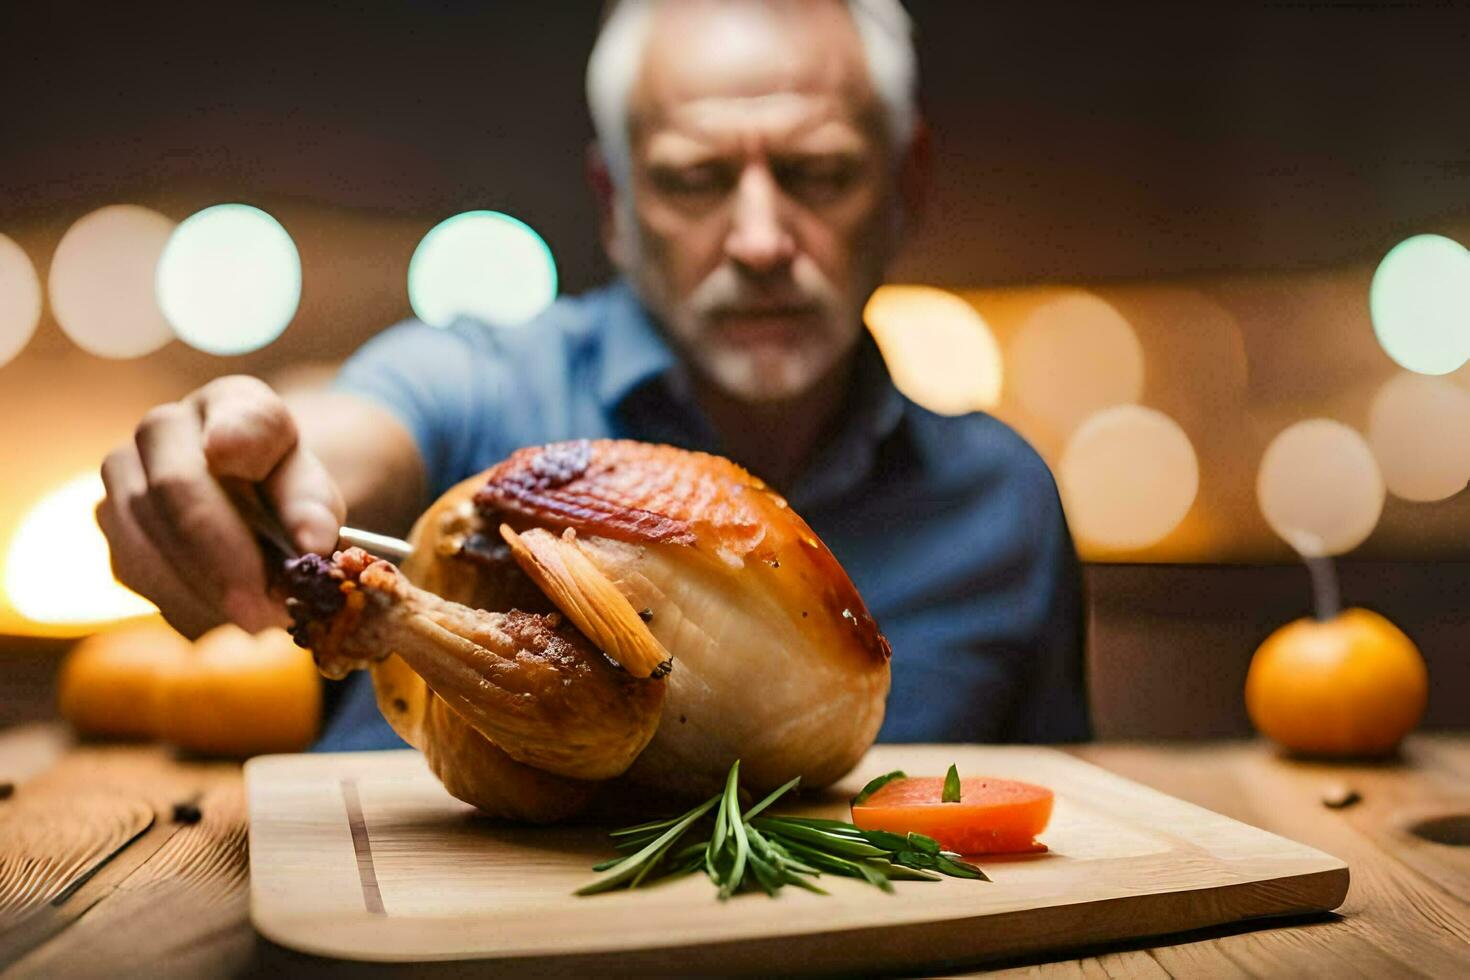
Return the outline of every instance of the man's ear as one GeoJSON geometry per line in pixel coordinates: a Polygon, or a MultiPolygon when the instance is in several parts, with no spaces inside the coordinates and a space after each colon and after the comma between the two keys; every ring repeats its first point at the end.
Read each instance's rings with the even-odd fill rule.
{"type": "Polygon", "coordinates": [[[626,257],[618,214],[617,189],[607,162],[598,143],[594,141],[588,144],[585,156],[586,179],[593,194],[598,215],[600,233],[605,253],[615,268],[624,269],[626,257]]]}
{"type": "Polygon", "coordinates": [[[898,188],[905,216],[904,227],[909,232],[921,225],[927,216],[932,183],[933,148],[931,131],[925,119],[921,116],[916,119],[913,134],[900,166],[898,177],[898,188]]]}

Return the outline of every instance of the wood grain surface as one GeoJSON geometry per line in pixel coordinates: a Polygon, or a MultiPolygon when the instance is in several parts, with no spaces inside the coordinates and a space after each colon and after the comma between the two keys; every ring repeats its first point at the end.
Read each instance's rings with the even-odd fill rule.
{"type": "MultiPolygon", "coordinates": [[[[1008,978],[1201,977],[1463,977],[1470,952],[1470,905],[1463,896],[1464,849],[1420,840],[1405,829],[1425,811],[1466,814],[1470,779],[1470,736],[1466,735],[1420,735],[1411,739],[1401,761],[1379,766],[1327,766],[1287,761],[1255,742],[1156,746],[1101,744],[1075,750],[1089,761],[1193,803],[1333,853],[1352,865],[1352,885],[1338,913],[1280,922],[1247,923],[990,964],[996,975],[1008,978]],[[1346,783],[1363,798],[1351,808],[1331,811],[1320,803],[1324,792],[1346,783]]],[[[170,806],[155,812],[170,840],[130,866],[116,857],[60,908],[62,922],[20,944],[10,929],[0,935],[0,975],[64,977],[138,975],[178,977],[255,976],[462,976],[457,964],[373,967],[297,954],[261,939],[249,925],[243,797],[237,768],[180,761],[157,748],[72,746],[55,725],[0,730],[0,782],[13,782],[15,794],[0,803],[0,818],[37,789],[39,776],[55,769],[81,774],[101,760],[126,770],[122,781],[151,799],[171,801],[179,786],[202,790],[200,824],[174,826],[170,806]],[[92,761],[74,769],[77,755],[92,761]]],[[[4,823],[0,854],[16,853],[13,824],[4,823]]],[[[962,973],[965,964],[950,964],[930,972],[962,973]]]]}
{"type": "MultiPolygon", "coordinates": [[[[1232,743],[1209,747],[1088,746],[1078,753],[1122,775],[1180,795],[1232,817],[1316,845],[1347,861],[1354,877],[1347,900],[1336,913],[1284,930],[1219,932],[1208,941],[1157,945],[1129,961],[1164,971],[1153,975],[1187,977],[1305,976],[1318,977],[1464,977],[1470,974],[1470,900],[1450,889],[1463,887],[1467,849],[1421,841],[1408,830],[1422,812],[1470,814],[1470,737],[1412,739],[1400,761],[1373,765],[1339,765],[1282,759],[1259,743],[1232,743]],[[1338,811],[1324,806],[1323,797],[1344,788],[1355,790],[1362,801],[1338,811]]],[[[1105,976],[1104,956],[1047,964],[1044,976],[1105,976]]],[[[1034,964],[1002,975],[1036,976],[1034,964]]]]}
{"type": "Polygon", "coordinates": [[[150,746],[66,745],[55,726],[28,726],[0,735],[0,779],[13,783],[12,798],[0,803],[0,962],[6,976],[216,976],[225,961],[235,970],[252,959],[256,944],[245,920],[247,901],[246,819],[239,765],[231,763],[178,761],[170,751],[150,746]],[[198,811],[198,822],[189,822],[191,805],[198,811]]]}
{"type": "Polygon", "coordinates": [[[1326,854],[1174,799],[1047,747],[876,746],[849,777],[829,792],[800,799],[793,809],[810,816],[845,819],[848,799],[869,779],[883,772],[942,773],[952,761],[966,774],[1029,779],[1055,789],[1056,803],[1043,854],[977,860],[994,881],[899,882],[891,895],[850,879],[823,877],[831,897],[793,890],[774,900],[757,893],[722,902],[701,875],[638,891],[579,898],[574,890],[592,879],[591,866],[612,852],[603,827],[525,828],[491,823],[446,793],[416,752],[273,756],[254,760],[245,768],[251,823],[252,919],[263,935],[283,945],[320,956],[377,961],[476,959],[500,969],[592,973],[655,970],[769,972],[778,961],[784,973],[906,969],[943,960],[987,958],[1208,926],[1245,919],[1331,910],[1341,903],[1349,885],[1346,865],[1326,854]]]}

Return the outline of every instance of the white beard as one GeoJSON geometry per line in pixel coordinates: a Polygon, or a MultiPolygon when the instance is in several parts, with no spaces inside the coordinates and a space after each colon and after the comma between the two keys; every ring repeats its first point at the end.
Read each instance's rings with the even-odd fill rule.
{"type": "Polygon", "coordinates": [[[789,400],[811,390],[854,345],[862,329],[860,314],[810,259],[799,255],[791,267],[789,285],[780,299],[811,310],[793,344],[782,345],[737,343],[720,329],[721,313],[760,299],[731,263],[720,264],[682,303],[669,296],[663,283],[646,274],[642,246],[635,218],[627,209],[619,208],[616,217],[623,271],[635,285],[645,305],[662,320],[665,329],[696,370],[734,398],[753,403],[789,400]]]}

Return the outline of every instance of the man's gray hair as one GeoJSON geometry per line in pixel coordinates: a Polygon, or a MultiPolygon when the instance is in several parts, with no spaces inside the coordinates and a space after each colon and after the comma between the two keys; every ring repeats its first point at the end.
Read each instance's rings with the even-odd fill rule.
{"type": "MultiPolygon", "coordinates": [[[[639,73],[655,7],[663,0],[623,0],[615,3],[600,32],[589,59],[586,76],[587,99],[597,137],[616,182],[625,186],[631,165],[628,106],[639,73]]],[[[886,111],[889,138],[896,154],[908,148],[917,122],[917,69],[911,21],[900,0],[844,0],[863,44],[871,85],[886,111]]]]}

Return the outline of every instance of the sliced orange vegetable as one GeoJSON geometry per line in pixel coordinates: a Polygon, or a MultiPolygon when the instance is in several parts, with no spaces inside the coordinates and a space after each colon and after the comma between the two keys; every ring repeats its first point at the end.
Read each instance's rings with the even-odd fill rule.
{"type": "Polygon", "coordinates": [[[964,855],[1039,852],[1047,849],[1034,838],[1046,828],[1053,809],[1054,794],[1047,788],[1016,781],[982,777],[961,779],[961,802],[942,803],[943,777],[915,777],[894,780],[882,786],[863,802],[852,807],[852,823],[865,830],[883,830],[898,834],[919,833],[935,839],[944,849],[964,855]]]}

